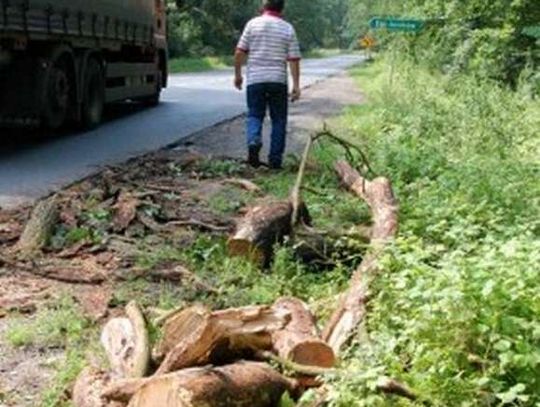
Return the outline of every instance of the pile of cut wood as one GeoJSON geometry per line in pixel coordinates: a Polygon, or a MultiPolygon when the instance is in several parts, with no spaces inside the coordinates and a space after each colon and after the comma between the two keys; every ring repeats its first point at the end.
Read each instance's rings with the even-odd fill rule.
{"type": "MultiPolygon", "coordinates": [[[[367,203],[373,214],[370,249],[353,277],[350,288],[344,295],[323,333],[319,334],[315,318],[303,302],[295,298],[281,298],[271,305],[213,311],[203,306],[196,306],[175,311],[159,317],[152,326],[159,326],[159,340],[151,350],[149,326],[137,304],[133,302],[126,307],[126,317],[111,319],[103,329],[101,340],[109,361],[109,368],[86,368],[79,377],[72,394],[75,407],[137,407],[252,406],[256,407],[277,406],[285,393],[296,399],[308,388],[321,386],[318,376],[332,372],[339,352],[362,325],[366,312],[369,284],[378,271],[378,258],[383,248],[398,232],[397,206],[389,180],[382,178],[371,181],[364,178],[346,162],[338,162],[335,168],[343,184],[367,203]],[[274,369],[268,362],[281,366],[287,374],[274,369]]],[[[271,243],[292,232],[305,214],[297,191],[289,203],[272,203],[253,208],[241,219],[229,245],[231,254],[248,256],[265,262],[271,250],[271,243]]],[[[395,381],[387,379],[379,383],[379,390],[411,398],[416,397],[408,388],[395,381]]]]}
{"type": "Polygon", "coordinates": [[[318,384],[315,380],[302,376],[286,377],[262,361],[273,358],[309,368],[332,368],[337,360],[332,348],[320,338],[313,315],[302,301],[294,298],[282,298],[270,306],[258,306],[212,311],[202,306],[195,306],[172,313],[159,319],[163,322],[160,339],[151,351],[148,326],[139,307],[133,302],[126,307],[126,317],[112,319],[103,328],[101,340],[109,361],[108,370],[88,368],[81,373],[74,388],[73,400],[76,407],[128,406],[133,407],[222,406],[276,406],[287,391],[294,398],[307,388],[318,384]]]}

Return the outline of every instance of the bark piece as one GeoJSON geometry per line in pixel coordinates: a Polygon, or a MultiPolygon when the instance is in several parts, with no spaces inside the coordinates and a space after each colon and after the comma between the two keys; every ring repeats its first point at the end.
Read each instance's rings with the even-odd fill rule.
{"type": "Polygon", "coordinates": [[[281,298],[273,305],[272,309],[283,313],[287,312],[291,314],[291,319],[284,329],[277,331],[273,333],[273,346],[276,352],[279,356],[296,364],[329,368],[334,366],[336,359],[333,350],[327,343],[320,339],[314,316],[309,310],[306,304],[295,298],[281,298]]]}
{"type": "Polygon", "coordinates": [[[116,318],[109,321],[103,329],[101,337],[101,342],[107,354],[114,378],[139,378],[144,376],[147,372],[150,358],[150,351],[148,335],[144,318],[139,308],[135,302],[131,302],[126,308],[126,313],[129,318],[116,318]]]}
{"type": "Polygon", "coordinates": [[[96,263],[95,259],[91,258],[86,259],[69,261],[57,260],[42,262],[38,262],[32,267],[27,268],[27,271],[44,278],[62,282],[80,284],[99,284],[106,280],[106,271],[96,263]]]}
{"type": "Polygon", "coordinates": [[[153,378],[142,386],[130,401],[129,407],[200,407],[204,406],[221,407],[249,406],[266,407],[277,407],[284,393],[292,389],[292,384],[286,379],[266,364],[251,362],[242,362],[237,364],[216,368],[203,368],[189,369],[169,375],[153,378]]]}
{"type": "Polygon", "coordinates": [[[16,246],[16,250],[24,257],[29,256],[43,248],[47,243],[53,231],[59,215],[59,208],[56,196],[54,196],[37,203],[33,210],[21,236],[16,246]]]}
{"type": "Polygon", "coordinates": [[[367,311],[366,306],[370,281],[379,271],[378,258],[388,242],[396,236],[398,231],[398,205],[393,193],[390,181],[385,178],[380,178],[370,181],[363,177],[346,162],[337,162],[335,168],[342,182],[346,187],[365,201],[371,209],[373,221],[371,246],[358,269],[354,273],[349,290],[342,297],[338,307],[330,319],[323,333],[323,339],[329,343],[337,354],[350,339],[353,334],[360,326],[365,317],[367,311]]]}
{"type": "Polygon", "coordinates": [[[230,178],[223,181],[224,183],[232,185],[243,189],[251,193],[256,194],[260,194],[262,193],[262,189],[254,183],[253,182],[246,179],[234,178],[230,178]]]}
{"type": "Polygon", "coordinates": [[[290,318],[289,313],[267,307],[246,307],[213,312],[202,306],[194,306],[172,316],[165,324],[163,330],[163,337],[155,352],[155,360],[165,357],[158,370],[157,374],[162,374],[188,367],[205,365],[224,355],[232,356],[242,351],[262,348],[267,349],[271,344],[270,336],[272,332],[283,328],[290,318]]]}
{"type": "Polygon", "coordinates": [[[125,231],[137,216],[137,208],[139,204],[139,200],[135,196],[129,192],[122,190],[118,198],[117,202],[113,209],[114,209],[113,226],[113,230],[118,233],[125,231]]]}
{"type": "Polygon", "coordinates": [[[258,264],[264,265],[271,257],[273,245],[282,241],[285,236],[291,234],[291,219],[293,208],[290,202],[286,201],[279,201],[262,204],[251,208],[245,216],[239,221],[235,232],[228,242],[229,255],[246,257],[258,264]]]}

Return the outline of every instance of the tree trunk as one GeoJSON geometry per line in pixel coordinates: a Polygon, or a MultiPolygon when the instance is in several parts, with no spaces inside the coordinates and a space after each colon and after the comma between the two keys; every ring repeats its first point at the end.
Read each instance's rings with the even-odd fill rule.
{"type": "Polygon", "coordinates": [[[203,406],[222,407],[248,406],[267,407],[277,407],[284,393],[294,388],[290,382],[266,364],[250,362],[241,362],[236,364],[217,368],[202,368],[188,369],[168,375],[155,377],[143,384],[130,401],[129,407],[199,407],[203,406]]]}
{"type": "Polygon", "coordinates": [[[290,361],[301,365],[322,367],[329,368],[334,366],[336,360],[332,348],[325,342],[320,339],[315,319],[305,303],[295,298],[281,298],[271,308],[282,313],[287,312],[291,313],[291,320],[283,329],[273,333],[273,348],[280,357],[290,361]]]}
{"type": "Polygon", "coordinates": [[[59,215],[59,210],[56,195],[47,199],[38,202],[34,208],[22,234],[16,246],[16,250],[24,257],[30,256],[37,251],[41,250],[47,243],[53,231],[59,215]]]}
{"type": "Polygon", "coordinates": [[[365,318],[369,284],[374,275],[379,271],[378,260],[387,243],[397,235],[398,227],[398,205],[393,193],[390,181],[385,178],[380,178],[370,181],[364,178],[346,162],[337,162],[335,168],[343,184],[367,203],[372,211],[373,219],[373,225],[371,235],[371,247],[353,276],[349,290],[344,294],[337,309],[332,316],[323,333],[323,339],[329,343],[337,354],[350,339],[354,332],[358,329],[365,318]]]}
{"type": "Polygon", "coordinates": [[[137,378],[144,377],[148,370],[150,358],[150,348],[148,334],[146,327],[146,323],[139,307],[134,301],[127,305],[126,310],[127,318],[118,318],[110,320],[102,331],[101,342],[107,354],[114,378],[137,378]]]}
{"type": "Polygon", "coordinates": [[[163,374],[184,368],[203,365],[210,363],[223,362],[220,358],[230,359],[245,351],[268,349],[271,345],[271,333],[284,327],[290,318],[290,314],[267,307],[249,307],[212,312],[201,306],[194,306],[174,315],[166,322],[163,331],[163,338],[154,352],[155,359],[159,360],[165,356],[156,374],[163,374]]]}

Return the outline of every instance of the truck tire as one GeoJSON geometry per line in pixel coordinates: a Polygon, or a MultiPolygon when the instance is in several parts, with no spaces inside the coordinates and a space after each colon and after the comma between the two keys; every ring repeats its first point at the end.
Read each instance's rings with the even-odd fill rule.
{"type": "Polygon", "coordinates": [[[94,58],[90,58],[87,65],[84,80],[81,111],[81,123],[84,129],[92,129],[96,127],[101,123],[102,119],[105,101],[105,80],[102,68],[98,61],[94,58]]]}
{"type": "Polygon", "coordinates": [[[148,97],[143,98],[142,101],[146,106],[153,107],[158,106],[160,102],[161,93],[162,89],[162,74],[161,72],[156,75],[156,79],[155,81],[156,85],[155,92],[154,94],[148,97]]]}
{"type": "Polygon", "coordinates": [[[57,129],[63,126],[68,118],[71,106],[72,83],[67,62],[65,58],[60,58],[54,61],[48,70],[45,79],[45,97],[42,114],[43,118],[43,124],[50,129],[57,129]]]}

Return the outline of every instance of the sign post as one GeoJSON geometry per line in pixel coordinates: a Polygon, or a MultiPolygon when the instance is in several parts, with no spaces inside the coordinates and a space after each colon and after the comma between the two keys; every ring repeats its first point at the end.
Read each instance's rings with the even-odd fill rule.
{"type": "MultiPolygon", "coordinates": [[[[418,33],[422,31],[424,27],[424,21],[420,20],[409,19],[387,18],[375,17],[370,20],[369,24],[371,29],[376,30],[385,29],[390,32],[399,32],[418,33]]],[[[390,85],[392,87],[395,68],[395,51],[393,48],[391,59],[390,74],[389,81],[390,85]]]]}
{"type": "Polygon", "coordinates": [[[377,17],[370,20],[370,27],[373,29],[386,29],[392,32],[420,32],[424,27],[424,22],[420,20],[406,19],[382,18],[377,17]]]}

